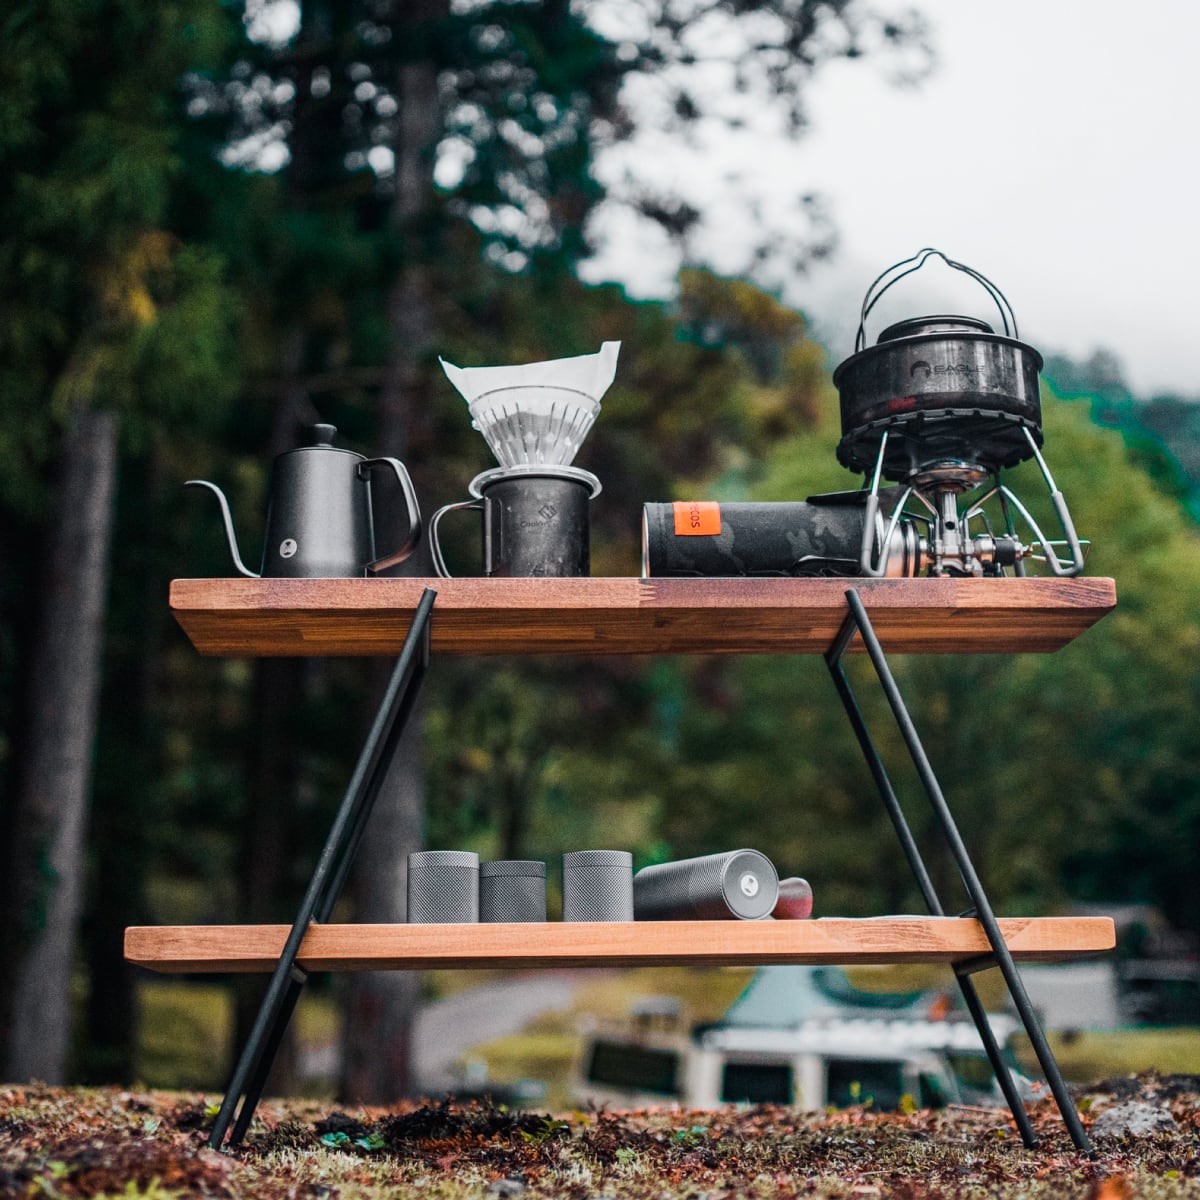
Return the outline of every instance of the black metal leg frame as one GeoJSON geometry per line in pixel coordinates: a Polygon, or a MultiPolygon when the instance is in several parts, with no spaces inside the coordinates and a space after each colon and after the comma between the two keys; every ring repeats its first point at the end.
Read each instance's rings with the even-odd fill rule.
{"type": "Polygon", "coordinates": [[[955,965],[954,973],[1026,1147],[1035,1146],[1038,1142],[970,975],[981,969],[998,966],[1075,1146],[1090,1155],[1094,1152],[999,927],[992,909],[891,672],[860,595],[853,589],[846,591],[849,612],[825,659],[862,751],[929,911],[936,916],[946,915],[843,668],[842,659],[856,633],[860,634],[937,820],[950,849],[973,907],[972,913],[982,924],[993,952],[975,961],[955,965]]]}
{"type": "Polygon", "coordinates": [[[274,970],[249,1037],[235,1067],[209,1139],[210,1148],[220,1149],[233,1122],[228,1145],[238,1146],[247,1131],[272,1064],[308,974],[296,963],[300,945],[311,922],[326,922],[344,884],[390,762],[417,697],[429,660],[429,621],[436,593],[427,588],[423,593],[399,657],[277,965],[274,970]]]}
{"type": "MultiPolygon", "coordinates": [[[[326,922],[344,884],[391,759],[417,697],[429,660],[429,621],[436,593],[425,589],[383,699],[268,987],[249,1037],[235,1067],[209,1139],[211,1148],[238,1145],[247,1131],[268,1074],[308,975],[297,963],[298,949],[311,922],[326,922]]],[[[992,965],[999,968],[1075,1145],[1091,1155],[1092,1148],[969,856],[888,665],[859,593],[847,590],[849,613],[824,659],[928,909],[935,916],[945,913],[841,663],[856,632],[861,636],[972,903],[993,953],[954,967],[954,973],[1026,1147],[1038,1142],[970,976],[992,965]]]]}

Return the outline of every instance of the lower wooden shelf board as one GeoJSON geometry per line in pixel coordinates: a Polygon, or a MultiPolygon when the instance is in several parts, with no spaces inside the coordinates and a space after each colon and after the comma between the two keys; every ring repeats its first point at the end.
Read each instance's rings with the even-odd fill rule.
{"type": "MultiPolygon", "coordinates": [[[[882,964],[898,962],[954,963],[988,954],[990,948],[980,922],[971,918],[905,917],[748,922],[739,921],[434,925],[400,924],[312,925],[305,937],[297,961],[310,971],[460,968],[535,968],[675,965],[740,966],[767,964],[882,964]]],[[[129,927],[125,935],[125,958],[131,962],[159,972],[268,972],[274,968],[289,932],[287,925],[213,926],[129,927]]],[[[1102,954],[1115,948],[1115,924],[1106,917],[1000,918],[1001,931],[1016,961],[1053,962],[1102,954]]]]}

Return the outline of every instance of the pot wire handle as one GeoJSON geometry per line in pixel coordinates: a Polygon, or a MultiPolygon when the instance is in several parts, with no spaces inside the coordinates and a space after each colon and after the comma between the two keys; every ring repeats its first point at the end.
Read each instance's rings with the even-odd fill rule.
{"type": "Polygon", "coordinates": [[[949,258],[943,251],[927,246],[914,255],[887,268],[870,284],[864,297],[855,342],[855,353],[865,349],[865,324],[868,316],[878,301],[891,287],[902,279],[918,270],[933,256],[940,258],[947,266],[966,274],[982,286],[996,304],[1001,316],[1005,335],[1015,338],[1019,336],[1015,314],[1007,299],[997,286],[975,269],[949,258]]]}

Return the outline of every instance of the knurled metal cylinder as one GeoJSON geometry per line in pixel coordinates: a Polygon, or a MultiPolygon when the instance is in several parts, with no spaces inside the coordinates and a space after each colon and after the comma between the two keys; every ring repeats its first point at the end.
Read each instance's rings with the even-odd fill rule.
{"type": "Polygon", "coordinates": [[[411,853],[408,858],[407,887],[407,918],[410,923],[476,923],[479,918],[479,862],[477,853],[462,851],[426,851],[411,853]]]}
{"type": "Polygon", "coordinates": [[[546,863],[534,860],[501,860],[481,863],[479,879],[479,918],[481,922],[503,923],[545,922],[547,918],[546,901],[546,863]]]}
{"type": "Polygon", "coordinates": [[[742,849],[649,866],[638,872],[633,881],[635,918],[639,920],[708,920],[731,919],[757,920],[770,916],[778,897],[778,877],[771,860],[756,850],[742,849]]]}
{"type": "Polygon", "coordinates": [[[593,850],[567,852],[562,856],[563,872],[563,922],[626,922],[634,920],[632,880],[632,855],[626,851],[593,850]]]}

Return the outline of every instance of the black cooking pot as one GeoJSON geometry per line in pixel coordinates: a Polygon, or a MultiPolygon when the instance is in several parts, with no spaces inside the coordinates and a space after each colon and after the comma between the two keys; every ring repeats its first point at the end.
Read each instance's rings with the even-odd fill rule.
{"type": "Polygon", "coordinates": [[[1028,433],[1039,448],[1043,442],[1039,388],[1040,353],[1017,339],[1015,318],[1001,292],[977,272],[929,249],[887,270],[871,286],[865,296],[854,354],[839,365],[832,378],[839,392],[843,435],[836,452],[840,463],[853,470],[870,473],[876,466],[884,433],[888,435],[881,475],[906,482],[932,463],[956,461],[987,475],[1033,456],[1028,433]],[[885,290],[935,256],[980,282],[999,306],[1005,332],[998,335],[986,321],[967,316],[935,315],[907,319],[885,328],[875,345],[865,349],[865,320],[885,290]]]}

